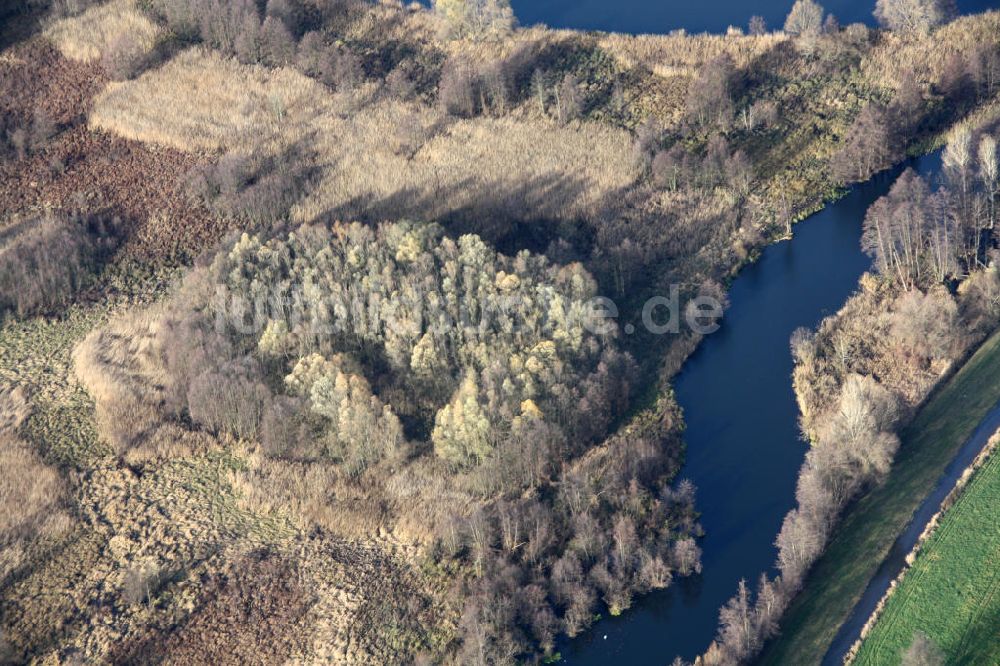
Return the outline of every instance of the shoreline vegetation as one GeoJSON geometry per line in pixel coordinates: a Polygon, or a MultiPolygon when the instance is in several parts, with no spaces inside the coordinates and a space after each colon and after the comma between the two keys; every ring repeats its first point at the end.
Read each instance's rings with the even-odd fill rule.
{"type": "MultiPolygon", "coordinates": [[[[505,2],[438,2],[436,11],[363,1],[275,0],[267,2],[117,1],[56,3],[44,31],[0,56],[1,296],[6,318],[0,336],[6,395],[19,391],[9,436],[43,456],[24,464],[58,464],[72,518],[55,527],[3,526],[3,540],[24,537],[19,563],[0,580],[0,654],[19,659],[182,660],[194,650],[225,657],[255,648],[275,659],[497,663],[550,656],[558,635],[576,635],[603,612],[623,613],[637,596],[700,570],[696,490],[676,477],[683,455],[683,420],[668,383],[698,343],[697,335],[591,335],[566,323],[541,321],[540,305],[557,299],[569,312],[598,292],[618,301],[622,326],[639,321],[642,302],[676,284],[685,302],[700,295],[725,300],[722,285],[767,243],[792,233],[793,223],[967,117],[995,118],[1000,81],[1000,12],[964,17],[928,31],[839,26],[800,1],[783,33],[639,36],[516,28],[505,2]],[[456,301],[488,313],[511,294],[525,303],[478,338],[449,325],[432,334],[408,308],[426,298],[447,315],[456,301]],[[295,304],[246,333],[233,309],[230,331],[212,330],[216,294],[244,297],[276,290],[295,304]],[[318,335],[300,324],[325,317],[325,300],[344,289],[365,311],[350,330],[318,335]],[[19,271],[28,260],[52,275],[37,298],[15,300],[19,271]],[[36,239],[77,225],[93,237],[61,257],[36,239]],[[254,571],[260,585],[242,585],[239,571],[254,571]],[[187,274],[164,295],[162,277],[187,274]],[[36,590],[64,591],[57,602],[36,590]]],[[[867,407],[879,442],[889,442],[898,387],[851,379],[853,400],[867,407]]],[[[960,320],[989,327],[992,285],[981,269],[967,283],[960,320]]],[[[910,305],[876,284],[870,302],[919,315],[950,307],[930,290],[910,305]]],[[[947,354],[913,352],[925,390],[947,354]]],[[[33,488],[12,488],[3,502],[30,502],[33,488]]]]}
{"type": "MultiPolygon", "coordinates": [[[[995,347],[995,336],[985,343],[941,390],[937,391],[959,361],[996,327],[996,313],[982,294],[995,288],[996,276],[991,237],[983,238],[983,227],[992,228],[992,179],[995,172],[995,124],[956,126],[943,153],[943,183],[935,194],[919,176],[905,171],[886,197],[875,203],[867,213],[862,245],[875,259],[877,274],[863,276],[860,290],[840,312],[824,321],[815,333],[798,331],[791,341],[796,360],[794,379],[803,430],[814,442],[798,482],[798,508],[790,514],[779,536],[779,563],[789,545],[786,535],[797,534],[800,542],[813,543],[813,550],[795,570],[807,573],[801,592],[792,602],[780,635],[765,649],[764,663],[820,658],[918,503],[951,458],[919,450],[928,443],[926,430],[937,433],[951,421],[934,411],[942,396],[995,347]],[[932,218],[953,226],[936,237],[956,244],[942,254],[943,247],[922,240],[932,218]],[[850,387],[859,380],[870,385],[867,397],[854,404],[845,401],[850,387]],[[839,412],[831,419],[822,408],[839,386],[843,386],[839,412]],[[965,251],[956,235],[964,220],[972,222],[965,251]],[[972,139],[979,141],[981,160],[973,163],[972,139]],[[838,431],[835,423],[844,418],[857,425],[838,431]],[[904,226],[915,233],[904,241],[897,235],[904,226]],[[972,184],[972,168],[980,176],[981,190],[972,184]],[[919,486],[908,482],[916,474],[925,482],[919,486]],[[901,261],[897,250],[910,254],[910,261],[901,261]],[[843,527],[833,527],[844,508],[843,527]],[[927,469],[914,469],[914,460],[922,460],[927,469]]],[[[967,417],[970,411],[978,417],[961,425],[964,430],[945,433],[952,453],[1000,396],[986,391],[960,408],[967,417]]]]}
{"type": "Polygon", "coordinates": [[[899,534],[957,449],[979,423],[982,417],[1000,398],[1000,388],[992,378],[1000,361],[1000,338],[995,334],[968,359],[951,379],[933,391],[912,422],[902,429],[900,452],[885,482],[860,497],[848,508],[825,551],[806,578],[802,591],[791,603],[781,626],[781,634],[765,647],[761,663],[785,663],[785,659],[803,659],[806,664],[819,661],[899,534]],[[969,401],[970,391],[978,391],[974,400],[969,401]]]}

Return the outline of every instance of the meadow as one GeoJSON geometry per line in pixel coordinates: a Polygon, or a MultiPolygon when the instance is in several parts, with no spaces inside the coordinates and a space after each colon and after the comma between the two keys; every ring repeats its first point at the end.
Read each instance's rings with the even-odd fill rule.
{"type": "Polygon", "coordinates": [[[947,510],[933,534],[925,543],[900,584],[890,597],[873,629],[864,641],[854,663],[859,665],[900,663],[900,655],[910,644],[916,631],[925,633],[949,659],[951,663],[993,665],[1000,656],[996,624],[1000,614],[1000,519],[996,511],[1000,499],[1000,456],[993,455],[974,475],[953,506],[947,510]]]}

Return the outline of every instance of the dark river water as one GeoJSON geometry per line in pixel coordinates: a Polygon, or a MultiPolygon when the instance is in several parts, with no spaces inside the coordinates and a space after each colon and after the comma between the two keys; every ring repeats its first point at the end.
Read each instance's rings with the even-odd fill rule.
{"type": "MultiPolygon", "coordinates": [[[[738,0],[591,0],[511,0],[514,11],[522,26],[543,23],[555,28],[566,28],[634,33],[665,33],[682,27],[689,32],[725,32],[730,25],[746,28],[751,15],[762,15],[770,29],[780,29],[794,0],[760,0],[753,2],[738,0]]],[[[843,25],[856,22],[874,24],[873,12],[875,0],[864,1],[848,0],[819,0],[822,6],[837,17],[843,25]]],[[[961,13],[973,13],[1000,6],[1000,0],[957,0],[961,13]]]]}
{"type": "MultiPolygon", "coordinates": [[[[735,592],[740,577],[755,582],[761,572],[771,570],[777,553],[773,543],[785,513],[793,506],[795,481],[807,446],[800,438],[797,423],[798,412],[791,385],[792,361],[788,339],[797,326],[815,327],[822,318],[838,310],[856,288],[859,277],[871,264],[858,245],[867,206],[887,192],[902,166],[852,190],[848,195],[796,226],[793,239],[769,246],[756,263],[744,269],[730,287],[730,302],[720,331],[706,338],[675,380],[675,389],[686,420],[687,455],[680,477],[691,479],[698,488],[697,503],[706,535],[703,540],[703,574],[690,579],[679,579],[670,589],[647,596],[620,617],[601,620],[589,633],[559,647],[566,664],[669,664],[677,654],[690,661],[707,647],[715,634],[719,607],[735,592]]],[[[940,167],[939,153],[909,163],[924,175],[936,174],[940,167]]]]}

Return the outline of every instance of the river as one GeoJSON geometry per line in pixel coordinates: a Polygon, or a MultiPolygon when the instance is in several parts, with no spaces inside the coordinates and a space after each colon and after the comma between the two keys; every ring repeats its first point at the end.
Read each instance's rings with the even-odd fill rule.
{"type": "MultiPolygon", "coordinates": [[[[797,326],[815,327],[821,319],[839,309],[857,286],[859,277],[872,263],[859,246],[863,218],[869,205],[886,193],[903,166],[854,188],[843,198],[795,226],[793,239],[768,246],[757,262],[745,268],[730,286],[730,304],[719,331],[705,339],[675,380],[676,396],[685,413],[687,454],[680,477],[692,480],[698,488],[697,503],[706,535],[702,540],[703,574],[689,579],[679,579],[668,589],[643,598],[621,616],[600,621],[588,633],[560,646],[562,656],[568,664],[667,664],[678,654],[689,661],[706,648],[716,632],[718,608],[735,592],[740,577],[754,582],[762,571],[771,571],[776,555],[774,541],[786,512],[793,507],[795,482],[807,445],[801,441],[797,424],[798,411],[791,385],[792,361],[788,339],[797,326]]],[[[939,152],[909,162],[920,174],[934,176],[940,168],[939,152]]]]}
{"type": "MultiPolygon", "coordinates": [[[[542,23],[554,28],[612,31],[636,34],[643,33],[666,33],[678,28],[685,28],[689,33],[702,32],[723,33],[731,25],[746,28],[751,15],[762,15],[770,29],[780,29],[794,0],[756,0],[750,4],[742,0],[619,0],[612,2],[605,0],[511,0],[514,11],[522,25],[542,23]]],[[[818,0],[827,11],[834,14],[843,25],[856,22],[874,24],[872,13],[876,1],[840,0],[818,0]]],[[[999,6],[998,0],[958,0],[957,4],[962,13],[976,13],[999,6]]]]}

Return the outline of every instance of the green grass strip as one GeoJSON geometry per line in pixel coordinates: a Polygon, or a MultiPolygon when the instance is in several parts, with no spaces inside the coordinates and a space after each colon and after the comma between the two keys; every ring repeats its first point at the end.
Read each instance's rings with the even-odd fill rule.
{"type": "Polygon", "coordinates": [[[889,599],[882,614],[863,644],[855,663],[861,665],[899,664],[901,652],[909,646],[916,631],[923,631],[948,657],[949,663],[990,665],[1000,663],[1000,455],[995,454],[973,477],[956,502],[944,515],[939,526],[927,542],[898,588],[889,599]]]}

